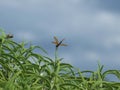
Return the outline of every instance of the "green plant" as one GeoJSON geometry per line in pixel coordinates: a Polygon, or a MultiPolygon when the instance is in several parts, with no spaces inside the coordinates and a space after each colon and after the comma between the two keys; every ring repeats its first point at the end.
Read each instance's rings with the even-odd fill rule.
{"type": "Polygon", "coordinates": [[[24,42],[18,43],[14,41],[10,38],[6,38],[6,34],[1,29],[0,42],[0,90],[120,90],[120,82],[116,82],[108,81],[106,79],[107,75],[111,74],[115,75],[120,81],[120,71],[118,70],[111,70],[103,71],[103,65],[98,64],[98,69],[95,71],[90,71],[88,70],[84,71],[80,71],[80,69],[77,69],[73,67],[73,66],[67,63],[63,63],[61,58],[58,57],[58,50],[59,46],[66,46],[66,44],[62,44],[62,42],[64,39],[61,41],[60,42],[54,37],[56,41],[52,43],[56,44],[55,48],[55,59],[51,59],[50,57],[40,54],[34,51],[35,49],[40,50],[42,50],[46,55],[46,51],[42,48],[39,46],[34,46],[24,42]],[[87,75],[88,73],[89,75],[89,76],[87,75]]]}

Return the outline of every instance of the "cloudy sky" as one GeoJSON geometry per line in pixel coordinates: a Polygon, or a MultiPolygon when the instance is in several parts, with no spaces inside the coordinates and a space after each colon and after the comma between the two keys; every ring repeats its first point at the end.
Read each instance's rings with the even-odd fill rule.
{"type": "Polygon", "coordinates": [[[59,56],[64,58],[64,60],[63,61],[71,64],[76,67],[80,68],[83,70],[89,69],[90,70],[96,70],[97,64],[98,60],[99,61],[104,65],[106,69],[120,69],[119,64],[120,66],[120,0],[0,0],[0,27],[4,29],[6,33],[10,33],[14,34],[15,40],[20,41],[32,41],[33,44],[42,46],[48,53],[49,57],[53,57],[54,53],[55,46],[53,45],[52,45],[51,41],[53,41],[53,37],[56,36],[61,40],[61,39],[65,38],[64,44],[65,43],[69,45],[66,47],[60,47],[59,50],[59,56]]]}

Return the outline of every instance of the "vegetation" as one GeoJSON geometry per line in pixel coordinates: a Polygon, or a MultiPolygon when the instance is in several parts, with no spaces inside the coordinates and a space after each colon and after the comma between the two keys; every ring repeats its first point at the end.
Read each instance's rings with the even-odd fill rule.
{"type": "Polygon", "coordinates": [[[98,64],[98,69],[95,71],[88,71],[90,70],[84,71],[80,71],[80,69],[75,69],[72,65],[65,63],[62,62],[62,59],[59,58],[57,54],[58,49],[63,40],[60,42],[57,41],[52,43],[56,44],[55,59],[51,59],[51,58],[40,54],[34,51],[35,49],[40,50],[41,50],[46,53],[46,51],[40,47],[38,46],[29,45],[23,42],[19,43],[16,42],[10,39],[14,36],[10,35],[6,35],[3,31],[1,31],[0,40],[0,90],[120,90],[120,82],[114,82],[107,80],[106,79],[107,75],[111,74],[115,75],[120,81],[120,71],[118,70],[111,70],[103,71],[103,65],[98,64]],[[89,77],[88,75],[89,73],[89,77]]]}

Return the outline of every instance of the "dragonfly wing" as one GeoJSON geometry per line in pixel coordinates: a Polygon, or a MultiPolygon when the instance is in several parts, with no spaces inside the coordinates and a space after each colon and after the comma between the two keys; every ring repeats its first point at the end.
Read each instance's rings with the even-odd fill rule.
{"type": "Polygon", "coordinates": [[[56,36],[54,36],[54,39],[57,44],[59,43],[59,42],[56,36]]]}
{"type": "Polygon", "coordinates": [[[60,44],[60,46],[69,46],[66,44],[60,44]]]}
{"type": "Polygon", "coordinates": [[[52,43],[57,45],[57,43],[56,42],[52,42],[52,43]]]}

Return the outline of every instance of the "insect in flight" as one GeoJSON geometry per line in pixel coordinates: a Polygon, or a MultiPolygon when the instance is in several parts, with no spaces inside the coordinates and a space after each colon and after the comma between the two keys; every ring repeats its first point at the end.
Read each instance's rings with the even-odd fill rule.
{"type": "Polygon", "coordinates": [[[54,36],[54,40],[56,41],[52,42],[52,43],[56,45],[56,47],[63,46],[67,46],[67,44],[62,44],[62,42],[66,39],[63,39],[59,42],[57,38],[57,37],[54,36]]]}

